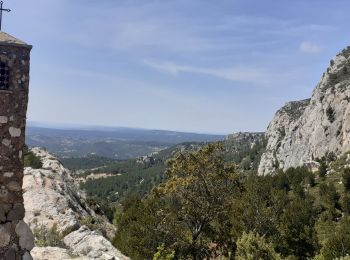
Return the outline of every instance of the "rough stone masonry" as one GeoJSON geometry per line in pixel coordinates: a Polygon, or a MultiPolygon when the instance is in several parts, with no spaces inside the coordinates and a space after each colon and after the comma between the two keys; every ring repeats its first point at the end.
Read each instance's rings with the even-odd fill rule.
{"type": "Polygon", "coordinates": [[[25,213],[23,202],[22,188],[23,176],[23,150],[25,139],[25,130],[28,99],[29,83],[30,56],[31,46],[3,32],[0,32],[0,259],[12,260],[13,259],[31,259],[30,252],[34,245],[33,236],[29,228],[23,221],[25,213]]]}

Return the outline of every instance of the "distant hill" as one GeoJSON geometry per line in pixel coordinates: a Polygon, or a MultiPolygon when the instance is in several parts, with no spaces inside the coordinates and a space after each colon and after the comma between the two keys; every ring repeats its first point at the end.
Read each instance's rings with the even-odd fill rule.
{"type": "Polygon", "coordinates": [[[44,147],[61,158],[82,157],[93,155],[122,160],[135,158],[165,149],[179,143],[188,142],[210,142],[224,139],[223,135],[215,135],[156,130],[151,130],[128,128],[118,128],[106,127],[79,129],[58,129],[39,127],[29,125],[26,131],[26,143],[31,147],[39,146],[44,147]]]}
{"type": "MultiPolygon", "coordinates": [[[[130,193],[135,193],[143,195],[166,178],[165,173],[167,165],[167,161],[179,152],[195,151],[208,144],[204,142],[187,142],[178,144],[154,154],[124,161],[104,161],[99,158],[62,159],[62,161],[65,167],[72,169],[78,170],[80,165],[81,169],[85,169],[85,174],[77,176],[90,175],[90,176],[101,174],[112,174],[112,176],[97,179],[91,178],[81,183],[81,188],[85,190],[88,197],[93,197],[99,201],[107,199],[112,202],[120,200],[126,195],[130,193]],[[97,168],[86,170],[86,165],[93,165],[97,168]]],[[[222,142],[225,150],[224,155],[225,161],[235,163],[239,171],[246,172],[256,172],[260,161],[260,158],[265,149],[266,143],[264,133],[238,133],[236,134],[227,136],[222,142]]]]}

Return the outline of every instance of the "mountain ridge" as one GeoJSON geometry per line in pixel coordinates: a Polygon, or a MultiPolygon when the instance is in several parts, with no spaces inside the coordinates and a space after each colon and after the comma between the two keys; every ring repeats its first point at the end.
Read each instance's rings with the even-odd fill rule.
{"type": "Polygon", "coordinates": [[[277,112],[269,125],[266,133],[266,137],[268,141],[266,150],[262,157],[259,167],[259,174],[269,174],[279,169],[285,170],[291,167],[297,167],[332,153],[338,156],[350,150],[350,59],[350,47],[347,47],[332,59],[329,66],[314,90],[310,99],[299,101],[289,102],[277,112]]]}
{"type": "Polygon", "coordinates": [[[218,135],[211,135],[171,131],[153,130],[131,129],[127,128],[113,129],[107,131],[103,130],[60,129],[28,127],[26,133],[26,142],[31,147],[45,147],[51,152],[62,158],[77,157],[83,157],[92,154],[105,157],[122,160],[135,158],[165,149],[175,144],[186,142],[203,142],[214,141],[224,139],[224,136],[218,135]]]}

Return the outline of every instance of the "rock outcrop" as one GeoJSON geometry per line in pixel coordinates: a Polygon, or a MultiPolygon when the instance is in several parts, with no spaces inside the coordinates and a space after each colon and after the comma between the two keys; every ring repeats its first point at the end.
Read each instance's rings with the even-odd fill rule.
{"type": "Polygon", "coordinates": [[[73,257],[82,257],[76,259],[129,259],[124,256],[116,249],[112,245],[100,232],[94,231],[85,226],[81,226],[82,220],[89,218],[98,219],[106,229],[106,234],[110,233],[110,237],[115,233],[115,227],[104,218],[94,213],[85,202],[81,196],[77,187],[69,171],[63,167],[61,163],[52,155],[46,151],[35,147],[32,152],[41,159],[43,165],[41,169],[25,168],[23,185],[24,195],[24,203],[26,211],[25,220],[33,231],[44,228],[48,230],[55,228],[62,238],[62,243],[66,248],[49,247],[41,248],[34,248],[33,253],[34,259],[42,260],[47,259],[70,259],[73,257]],[[52,254],[52,258],[48,257],[52,254]]]}
{"type": "Polygon", "coordinates": [[[74,190],[73,181],[68,172],[55,157],[51,155],[47,152],[37,148],[32,150],[41,160],[44,166],[40,169],[25,168],[23,185],[25,206],[26,211],[25,220],[29,225],[32,230],[41,226],[44,226],[49,229],[56,225],[59,232],[64,232],[67,230],[77,229],[79,226],[79,218],[89,214],[82,204],[78,194],[74,190]]]}
{"type": "Polygon", "coordinates": [[[38,259],[43,260],[52,260],[56,259],[63,260],[73,259],[76,260],[88,260],[91,258],[85,257],[79,257],[75,255],[74,255],[68,250],[63,248],[53,247],[35,247],[31,252],[32,256],[34,260],[38,259]]]}
{"type": "Polygon", "coordinates": [[[83,255],[88,257],[91,259],[104,259],[108,260],[117,259],[126,259],[126,257],[121,254],[117,249],[115,249],[109,241],[98,233],[99,232],[89,230],[86,226],[82,226],[79,230],[75,231],[64,237],[64,243],[72,248],[74,248],[74,252],[79,255],[83,255]]]}
{"type": "Polygon", "coordinates": [[[331,61],[330,66],[323,75],[320,82],[313,92],[311,99],[287,103],[284,107],[277,112],[274,118],[268,127],[266,134],[268,142],[266,150],[262,157],[259,167],[259,174],[268,174],[272,173],[278,169],[286,169],[303,165],[309,163],[330,153],[337,155],[350,151],[350,46],[340,53],[331,61]]]}

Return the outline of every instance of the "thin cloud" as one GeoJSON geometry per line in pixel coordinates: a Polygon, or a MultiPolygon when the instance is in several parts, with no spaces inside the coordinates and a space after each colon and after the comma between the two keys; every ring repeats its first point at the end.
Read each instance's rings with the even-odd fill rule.
{"type": "MultiPolygon", "coordinates": [[[[151,1],[140,4],[138,1],[126,1],[117,5],[109,4],[107,0],[96,8],[95,3],[84,6],[75,3],[70,9],[75,10],[79,9],[83,15],[79,15],[79,20],[70,10],[68,18],[75,21],[70,24],[70,29],[54,34],[59,36],[59,40],[91,48],[103,48],[137,56],[147,54],[153,56],[160,53],[176,53],[182,55],[199,54],[211,57],[212,53],[224,52],[232,52],[250,49],[256,46],[263,46],[272,39],[279,44],[284,37],[297,35],[303,37],[307,34],[323,31],[332,30],[331,26],[319,24],[298,24],[296,21],[264,16],[247,15],[243,16],[230,14],[220,15],[209,12],[208,16],[185,15],[183,8],[179,2],[151,1]],[[276,39],[270,37],[264,38],[268,34],[273,35],[276,39]]],[[[197,4],[203,4],[199,0],[197,4]]]]}
{"type": "Polygon", "coordinates": [[[305,41],[301,43],[299,47],[299,50],[304,53],[319,53],[321,51],[321,47],[308,41],[305,41]]]}
{"type": "Polygon", "coordinates": [[[169,73],[175,76],[182,73],[186,73],[201,74],[211,76],[222,79],[231,81],[238,82],[252,83],[258,85],[266,84],[270,83],[269,77],[268,73],[258,69],[252,68],[235,67],[225,68],[204,68],[189,66],[178,65],[172,62],[158,62],[145,60],[144,64],[156,70],[164,72],[169,73]]]}

